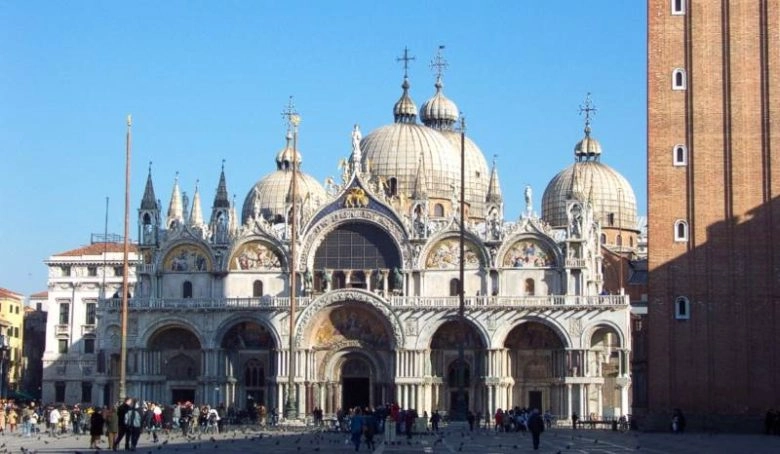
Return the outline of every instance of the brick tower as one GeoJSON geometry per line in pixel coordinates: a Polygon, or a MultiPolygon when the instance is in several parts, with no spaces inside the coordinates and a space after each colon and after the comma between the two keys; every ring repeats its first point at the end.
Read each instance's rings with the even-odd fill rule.
{"type": "Polygon", "coordinates": [[[649,365],[647,426],[667,429],[673,408],[681,408],[691,428],[762,431],[762,418],[768,408],[780,406],[780,180],[780,0],[649,0],[648,5],[648,149],[649,241],[649,365]]]}

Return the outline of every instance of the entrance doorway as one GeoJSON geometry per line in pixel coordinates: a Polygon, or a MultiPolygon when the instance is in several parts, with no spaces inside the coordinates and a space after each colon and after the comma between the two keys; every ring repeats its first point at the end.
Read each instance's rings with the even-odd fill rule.
{"type": "Polygon", "coordinates": [[[370,406],[370,379],[361,377],[348,377],[342,378],[342,409],[346,410],[358,406],[361,408],[365,408],[370,406]]]}
{"type": "Polygon", "coordinates": [[[542,403],[542,391],[528,391],[528,404],[529,402],[528,408],[533,409],[537,409],[543,412],[542,403]]]}
{"type": "Polygon", "coordinates": [[[171,403],[186,402],[195,402],[195,389],[189,389],[175,388],[171,390],[171,403]]]}
{"type": "MultiPolygon", "coordinates": [[[[457,409],[458,401],[458,391],[450,391],[450,412],[454,415],[458,413],[458,407],[457,409]]],[[[464,408],[467,412],[469,409],[469,395],[468,391],[463,391],[464,404],[464,408]]]]}

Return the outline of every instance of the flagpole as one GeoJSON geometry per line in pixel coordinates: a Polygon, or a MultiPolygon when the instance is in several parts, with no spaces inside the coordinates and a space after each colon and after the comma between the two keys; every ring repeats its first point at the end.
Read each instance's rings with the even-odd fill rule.
{"type": "Polygon", "coordinates": [[[132,117],[128,114],[127,119],[126,146],[125,179],[125,197],[124,220],[123,257],[123,275],[121,301],[121,340],[120,363],[120,372],[118,396],[121,400],[127,397],[126,391],[127,337],[128,313],[128,304],[129,244],[129,224],[130,190],[130,168],[131,146],[131,137],[132,117]]]}

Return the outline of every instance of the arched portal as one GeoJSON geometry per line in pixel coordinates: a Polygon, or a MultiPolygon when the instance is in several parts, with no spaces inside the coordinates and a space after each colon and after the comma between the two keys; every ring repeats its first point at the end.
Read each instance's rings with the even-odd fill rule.
{"type": "Polygon", "coordinates": [[[270,402],[273,393],[266,377],[275,374],[274,366],[275,350],[276,346],[273,337],[266,327],[253,321],[244,321],[233,324],[222,338],[220,345],[226,363],[228,380],[228,394],[239,408],[244,408],[251,414],[255,414],[255,408],[261,405],[268,407],[277,406],[277,402],[270,402]]]}
{"type": "Polygon", "coordinates": [[[481,388],[480,377],[484,376],[485,345],[480,335],[470,323],[455,321],[447,321],[438,328],[432,337],[430,349],[432,373],[434,382],[432,409],[453,412],[462,398],[466,409],[476,412],[481,408],[482,398],[476,391],[481,388]],[[459,359],[461,345],[463,349],[463,361],[459,359]]]}
{"type": "Polygon", "coordinates": [[[185,328],[173,326],[160,329],[150,337],[147,347],[148,355],[152,358],[159,357],[159,375],[163,375],[166,379],[163,394],[170,403],[189,401],[195,401],[195,394],[201,375],[201,346],[200,342],[193,332],[185,328]]]}
{"type": "Polygon", "coordinates": [[[392,236],[373,224],[361,222],[343,224],[328,233],[315,252],[314,260],[315,278],[314,287],[318,289],[359,288],[370,290],[386,291],[391,283],[386,282],[386,275],[395,268],[402,266],[401,255],[392,236]],[[382,276],[381,281],[377,281],[376,276],[382,276]]]}
{"type": "Polygon", "coordinates": [[[354,301],[346,301],[326,306],[318,311],[309,325],[311,328],[303,340],[305,344],[310,345],[318,371],[311,395],[307,397],[307,408],[320,407],[327,413],[347,408],[373,406],[390,401],[392,395],[394,347],[393,330],[388,320],[372,306],[354,301]]]}
{"type": "Polygon", "coordinates": [[[556,408],[561,402],[556,378],[564,375],[563,369],[565,364],[564,344],[560,337],[553,329],[542,323],[530,321],[519,325],[513,328],[506,337],[504,345],[508,352],[509,368],[509,374],[514,381],[509,405],[535,409],[542,411],[552,408],[556,408]]]}
{"type": "Polygon", "coordinates": [[[585,391],[587,408],[585,410],[589,416],[594,416],[618,417],[626,413],[627,405],[627,384],[620,382],[626,371],[626,360],[620,347],[620,338],[617,332],[611,327],[600,326],[594,330],[591,336],[588,357],[587,372],[589,376],[596,377],[596,385],[585,391]]]}

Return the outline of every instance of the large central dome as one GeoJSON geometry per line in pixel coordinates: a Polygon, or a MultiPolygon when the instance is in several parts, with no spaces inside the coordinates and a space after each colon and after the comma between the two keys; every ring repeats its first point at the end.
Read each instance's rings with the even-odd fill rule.
{"type": "Polygon", "coordinates": [[[456,188],[460,187],[460,174],[459,157],[449,141],[439,132],[430,128],[416,123],[416,108],[408,92],[410,83],[405,79],[402,86],[403,94],[395,106],[394,111],[395,123],[378,128],[363,138],[360,145],[363,155],[362,160],[364,164],[368,161],[372,174],[389,181],[394,178],[397,194],[410,198],[414,190],[419,166],[423,167],[429,198],[450,200],[456,188]]]}

